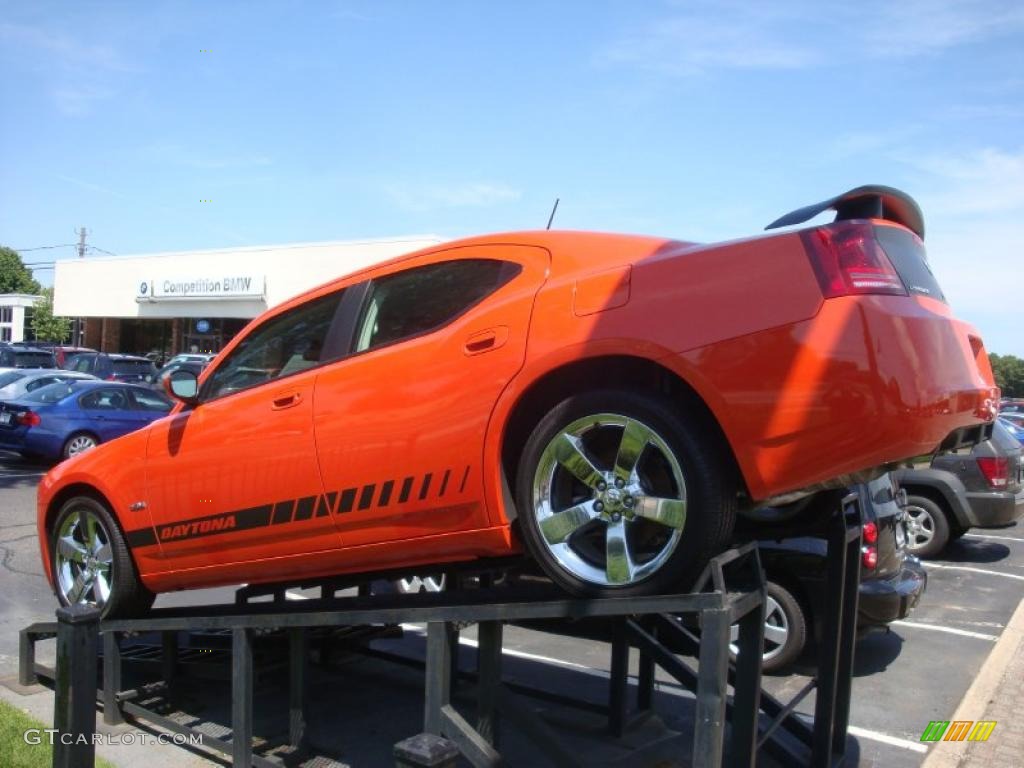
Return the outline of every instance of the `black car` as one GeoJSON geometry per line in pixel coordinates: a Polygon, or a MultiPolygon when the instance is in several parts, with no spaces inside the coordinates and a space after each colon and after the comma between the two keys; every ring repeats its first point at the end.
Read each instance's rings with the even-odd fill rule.
{"type": "Polygon", "coordinates": [[[1010,525],[1024,514],[1024,464],[1021,444],[997,418],[990,439],[973,447],[936,456],[928,469],[904,469],[895,473],[898,483],[908,494],[909,551],[925,558],[937,555],[952,541],[960,537],[971,528],[998,528],[1010,525]]]}
{"type": "MultiPolygon", "coordinates": [[[[925,590],[927,575],[919,560],[907,552],[907,536],[904,509],[900,506],[901,495],[890,474],[857,486],[862,508],[863,536],[858,614],[858,633],[864,634],[907,616],[925,590]]],[[[764,672],[780,671],[799,657],[809,639],[818,635],[827,597],[826,590],[827,543],[821,538],[796,537],[777,540],[759,538],[758,545],[767,583],[764,672]]]]}
{"type": "Polygon", "coordinates": [[[15,368],[54,368],[58,367],[52,352],[47,350],[18,344],[0,346],[0,367],[15,368]]]}
{"type": "Polygon", "coordinates": [[[132,355],[95,352],[81,352],[68,355],[64,365],[65,369],[92,374],[100,379],[138,384],[153,384],[157,379],[157,369],[152,361],[144,357],[132,355]]]}

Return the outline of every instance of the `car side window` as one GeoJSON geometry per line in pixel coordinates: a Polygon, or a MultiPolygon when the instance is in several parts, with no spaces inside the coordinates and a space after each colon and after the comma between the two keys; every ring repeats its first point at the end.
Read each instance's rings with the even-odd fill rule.
{"type": "Polygon", "coordinates": [[[212,400],[314,367],[328,361],[321,359],[322,349],[333,320],[341,295],[339,291],[306,303],[270,319],[249,333],[216,368],[205,382],[199,398],[203,401],[212,400]]]}
{"type": "Polygon", "coordinates": [[[82,408],[88,410],[122,410],[127,409],[128,405],[127,399],[123,390],[119,389],[97,389],[85,395],[80,399],[79,403],[82,408]]]}
{"type": "Polygon", "coordinates": [[[433,331],[451,322],[473,306],[512,280],[522,269],[520,264],[489,259],[462,259],[416,267],[374,280],[356,333],[356,352],[367,351],[433,331]]]}
{"type": "Polygon", "coordinates": [[[59,381],[61,379],[54,377],[41,377],[29,382],[26,386],[26,391],[30,392],[42,387],[59,381]]]}
{"type": "Polygon", "coordinates": [[[166,413],[171,409],[173,404],[166,398],[156,392],[147,392],[140,390],[131,390],[131,396],[136,406],[139,410],[166,413]]]}

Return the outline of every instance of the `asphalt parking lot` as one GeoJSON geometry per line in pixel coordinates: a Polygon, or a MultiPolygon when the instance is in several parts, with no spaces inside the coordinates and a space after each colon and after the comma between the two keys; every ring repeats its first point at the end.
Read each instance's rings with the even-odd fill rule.
{"type": "MultiPolygon", "coordinates": [[[[1004,530],[972,532],[950,548],[942,559],[928,565],[928,590],[909,619],[893,626],[890,632],[867,636],[857,646],[851,734],[858,740],[862,765],[920,766],[926,751],[919,737],[929,721],[950,719],[1024,594],[1024,526],[1019,524],[1004,530]]],[[[35,487],[46,468],[0,453],[0,562],[3,568],[3,588],[0,592],[0,679],[17,674],[18,629],[34,621],[52,620],[55,603],[40,569],[34,510],[35,487]]],[[[562,669],[590,668],[598,677],[608,667],[608,650],[600,643],[513,628],[506,631],[506,652],[520,662],[553,665],[562,669]]],[[[764,689],[787,699],[805,684],[807,668],[798,668],[792,675],[765,677],[764,689]]],[[[161,604],[229,599],[230,589],[161,597],[161,604]]],[[[415,630],[400,642],[416,655],[423,640],[415,630]]],[[[543,666],[526,675],[544,677],[543,666]]],[[[809,699],[800,710],[810,712],[814,705],[809,699]]],[[[466,643],[472,644],[472,632],[466,632],[466,643]]]]}

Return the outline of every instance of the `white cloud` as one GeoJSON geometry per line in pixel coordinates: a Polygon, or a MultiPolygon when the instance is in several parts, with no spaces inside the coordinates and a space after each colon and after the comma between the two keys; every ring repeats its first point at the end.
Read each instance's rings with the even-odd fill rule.
{"type": "Polygon", "coordinates": [[[503,184],[484,182],[474,182],[447,184],[399,182],[385,185],[383,190],[398,205],[407,210],[420,212],[446,208],[469,207],[485,207],[518,200],[521,196],[521,192],[503,184]]]}
{"type": "Polygon", "coordinates": [[[863,15],[868,52],[875,55],[899,57],[936,53],[948,48],[977,42],[994,37],[1012,34],[1024,28],[1024,5],[1004,0],[902,0],[881,3],[863,15]]]}

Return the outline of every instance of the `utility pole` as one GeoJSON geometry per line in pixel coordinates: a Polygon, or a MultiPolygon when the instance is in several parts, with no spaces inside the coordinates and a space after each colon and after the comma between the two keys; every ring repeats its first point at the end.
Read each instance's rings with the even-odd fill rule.
{"type": "MultiPolygon", "coordinates": [[[[82,346],[84,331],[82,327],[82,318],[76,317],[73,324],[73,346],[82,346]]],[[[86,246],[86,237],[88,233],[85,227],[81,226],[76,233],[80,237],[77,245],[78,255],[80,259],[84,258],[86,246]]]]}

